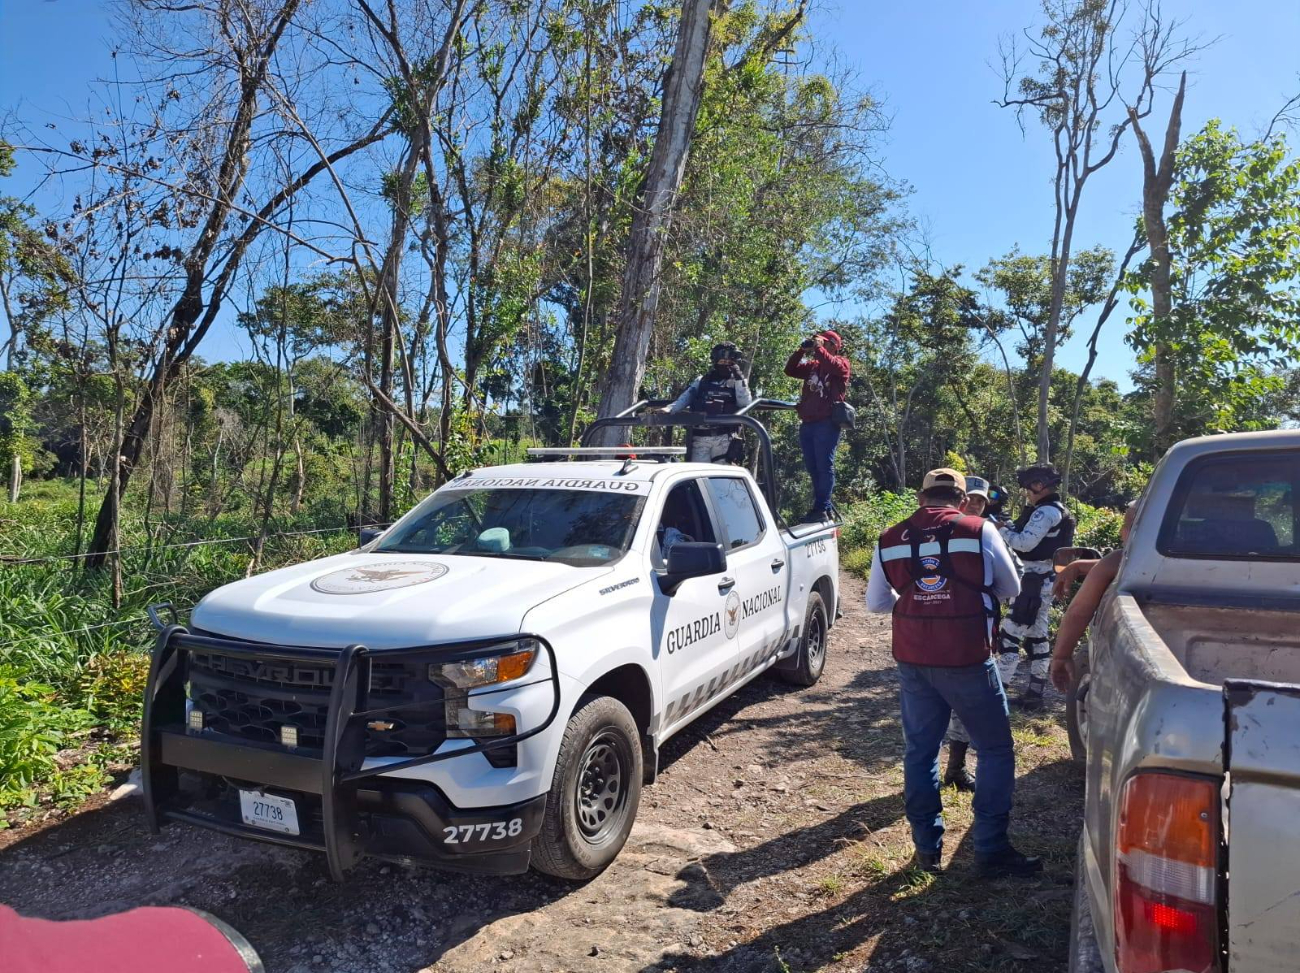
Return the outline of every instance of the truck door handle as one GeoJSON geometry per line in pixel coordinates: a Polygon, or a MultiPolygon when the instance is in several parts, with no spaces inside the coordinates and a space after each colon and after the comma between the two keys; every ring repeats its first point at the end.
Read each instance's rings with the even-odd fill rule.
{"type": "Polygon", "coordinates": [[[786,562],[780,558],[774,558],[771,563],[770,566],[774,573],[783,568],[786,562]]]}
{"type": "Polygon", "coordinates": [[[734,587],[736,583],[733,578],[725,577],[720,580],[717,587],[720,593],[725,593],[734,587]]]}

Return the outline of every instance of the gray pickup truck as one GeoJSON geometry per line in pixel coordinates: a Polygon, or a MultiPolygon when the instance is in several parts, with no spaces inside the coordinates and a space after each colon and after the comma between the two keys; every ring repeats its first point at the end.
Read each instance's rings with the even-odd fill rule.
{"type": "Polygon", "coordinates": [[[1300,609],[1300,431],[1281,430],[1188,440],[1172,448],[1158,466],[1140,505],[1118,577],[1103,601],[1093,625],[1077,714],[1086,753],[1086,809],[1080,845],[1071,948],[1071,971],[1260,973],[1300,969],[1300,609]]]}

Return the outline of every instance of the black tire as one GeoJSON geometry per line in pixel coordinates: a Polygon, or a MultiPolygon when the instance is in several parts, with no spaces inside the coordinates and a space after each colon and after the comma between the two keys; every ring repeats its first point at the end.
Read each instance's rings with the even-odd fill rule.
{"type": "Polygon", "coordinates": [[[1104,968],[1092,918],[1090,901],[1083,878],[1083,837],[1081,834],[1076,857],[1074,895],[1069,944],[1069,973],[1103,973],[1104,968]]]}
{"type": "Polygon", "coordinates": [[[1067,730],[1072,756],[1075,761],[1081,764],[1086,762],[1088,729],[1088,694],[1090,687],[1090,676],[1088,643],[1084,641],[1076,648],[1074,656],[1074,678],[1066,695],[1067,730]]]}
{"type": "Polygon", "coordinates": [[[810,593],[794,668],[777,670],[784,682],[803,687],[813,686],[820,678],[825,666],[829,630],[827,610],[819,592],[810,593]]]}
{"type": "Polygon", "coordinates": [[[621,702],[609,696],[583,695],[565,730],[546,804],[542,829],[533,842],[532,865],[543,873],[572,881],[594,878],[612,862],[624,845],[637,815],[643,775],[643,756],[637,726],[630,712],[621,702]]]}

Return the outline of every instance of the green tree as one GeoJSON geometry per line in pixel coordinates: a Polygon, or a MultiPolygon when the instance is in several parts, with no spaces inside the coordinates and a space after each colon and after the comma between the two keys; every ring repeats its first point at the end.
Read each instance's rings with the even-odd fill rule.
{"type": "Polygon", "coordinates": [[[10,468],[9,501],[14,504],[18,501],[22,478],[23,458],[30,458],[33,443],[29,436],[32,430],[29,392],[21,377],[12,371],[0,372],[0,457],[8,458],[10,468]]]}
{"type": "Polygon", "coordinates": [[[1292,366],[1300,355],[1300,160],[1291,159],[1283,136],[1245,143],[1236,132],[1213,119],[1203,130],[1185,141],[1178,151],[1168,222],[1171,306],[1168,316],[1159,316],[1144,296],[1151,284],[1152,264],[1147,261],[1127,277],[1135,314],[1127,341],[1140,357],[1139,384],[1154,391],[1153,363],[1158,346],[1168,348],[1179,397],[1189,397],[1189,409],[1174,405],[1175,438],[1211,429],[1231,430],[1262,421],[1255,404],[1276,390],[1279,370],[1292,366]]]}

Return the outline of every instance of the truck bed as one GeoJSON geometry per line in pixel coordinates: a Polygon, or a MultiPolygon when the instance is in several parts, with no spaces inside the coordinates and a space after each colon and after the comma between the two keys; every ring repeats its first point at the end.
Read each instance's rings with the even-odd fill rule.
{"type": "Polygon", "coordinates": [[[1246,679],[1282,683],[1300,683],[1300,613],[1285,611],[1155,603],[1142,605],[1142,613],[1190,678],[1220,687],[1226,679],[1246,679]]]}

